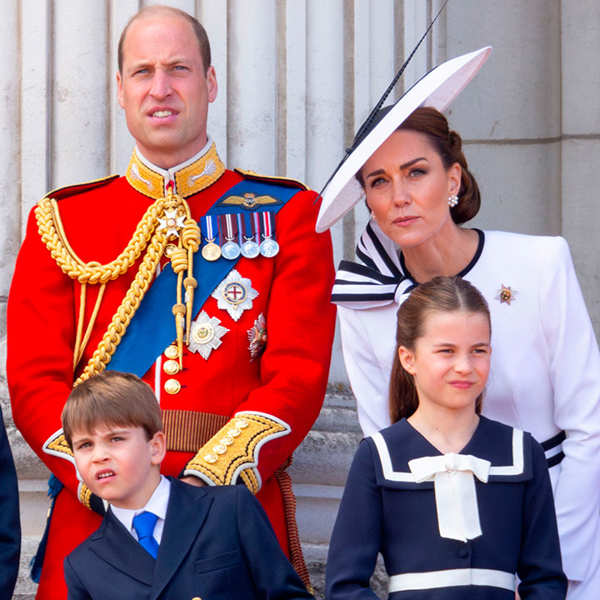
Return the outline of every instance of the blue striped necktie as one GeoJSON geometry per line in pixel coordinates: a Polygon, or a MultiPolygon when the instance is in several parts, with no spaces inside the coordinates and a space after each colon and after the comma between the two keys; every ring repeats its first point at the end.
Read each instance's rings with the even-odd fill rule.
{"type": "Polygon", "coordinates": [[[159,545],[153,536],[154,527],[159,517],[153,513],[148,511],[144,511],[134,517],[132,523],[138,537],[138,542],[153,558],[157,557],[159,545]]]}

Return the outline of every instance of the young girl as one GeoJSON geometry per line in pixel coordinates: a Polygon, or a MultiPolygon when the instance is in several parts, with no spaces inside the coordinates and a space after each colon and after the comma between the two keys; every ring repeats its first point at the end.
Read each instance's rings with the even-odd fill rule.
{"type": "Polygon", "coordinates": [[[516,587],[522,600],[564,600],[567,584],[562,568],[552,493],[543,450],[531,435],[479,415],[490,363],[490,316],[486,302],[476,288],[460,278],[437,277],[415,289],[398,310],[397,347],[390,388],[390,412],[394,424],[362,441],[352,464],[332,536],[327,567],[327,600],[377,598],[369,586],[378,552],[382,553],[389,576],[389,598],[401,600],[514,600],[516,587]]]}

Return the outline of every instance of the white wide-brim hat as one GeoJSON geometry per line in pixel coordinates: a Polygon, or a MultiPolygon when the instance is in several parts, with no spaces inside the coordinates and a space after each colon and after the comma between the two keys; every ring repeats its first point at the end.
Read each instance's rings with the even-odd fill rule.
{"type": "Polygon", "coordinates": [[[322,232],[328,229],[356,204],[364,195],[364,191],[355,176],[369,158],[398,127],[419,107],[426,106],[435,108],[441,112],[451,103],[475,76],[493,49],[488,46],[475,51],[449,60],[434,68],[410,88],[395,104],[389,111],[358,144],[338,169],[327,184],[321,195],[322,201],[316,225],[316,232],[322,232]]]}

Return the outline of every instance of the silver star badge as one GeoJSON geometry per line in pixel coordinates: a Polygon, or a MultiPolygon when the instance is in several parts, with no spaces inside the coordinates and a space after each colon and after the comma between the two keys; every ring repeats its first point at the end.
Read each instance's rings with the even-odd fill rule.
{"type": "Polygon", "coordinates": [[[238,321],[244,310],[251,309],[253,304],[252,300],[260,294],[252,287],[250,278],[243,278],[237,270],[232,269],[225,279],[219,285],[211,295],[217,300],[219,310],[220,309],[226,310],[234,321],[238,321]]]}
{"type": "Polygon", "coordinates": [[[166,237],[168,238],[172,236],[179,237],[179,230],[184,227],[185,216],[177,216],[177,209],[166,209],[164,212],[164,218],[159,218],[159,230],[166,230],[166,237]]]}
{"type": "Polygon", "coordinates": [[[209,317],[205,311],[202,311],[191,325],[190,332],[190,340],[188,346],[190,351],[199,353],[207,361],[212,351],[217,349],[222,343],[221,338],[230,330],[220,325],[221,321],[215,317],[209,317]]]}

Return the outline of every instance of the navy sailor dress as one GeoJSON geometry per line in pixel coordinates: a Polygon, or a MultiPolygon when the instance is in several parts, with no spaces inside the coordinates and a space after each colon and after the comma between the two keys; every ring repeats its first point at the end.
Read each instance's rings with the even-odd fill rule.
{"type": "Polygon", "coordinates": [[[543,450],[531,435],[481,416],[480,421],[470,441],[459,454],[442,454],[406,421],[402,420],[362,441],[353,460],[331,539],[327,567],[326,584],[328,600],[376,599],[369,585],[378,554],[382,554],[390,580],[389,599],[397,600],[514,600],[517,587],[522,600],[558,600],[566,597],[567,581],[562,568],[553,497],[543,450]],[[466,490],[452,487],[457,479],[467,477],[466,490]],[[425,462],[425,476],[415,468],[425,462]]]}

